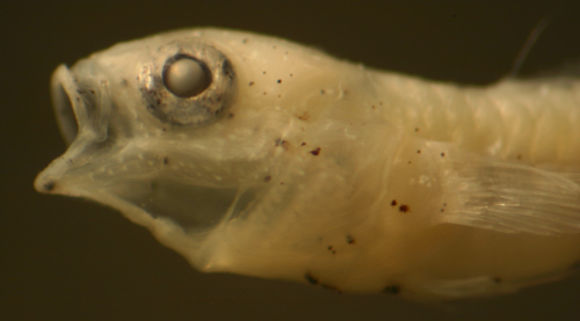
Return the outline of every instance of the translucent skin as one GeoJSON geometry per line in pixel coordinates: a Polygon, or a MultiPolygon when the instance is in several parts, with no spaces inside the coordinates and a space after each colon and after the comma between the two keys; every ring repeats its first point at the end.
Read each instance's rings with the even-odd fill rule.
{"type": "Polygon", "coordinates": [[[564,276],[580,258],[580,81],[576,78],[556,77],[532,80],[506,80],[486,88],[470,88],[427,81],[413,77],[371,70],[335,59],[317,51],[279,39],[249,33],[211,29],[182,30],[121,44],[77,62],[69,71],[60,66],[53,79],[68,92],[80,131],[67,151],[36,178],[35,186],[39,191],[89,198],[116,208],[134,222],[148,228],[158,240],[187,258],[194,266],[203,271],[224,271],[270,278],[294,279],[341,291],[377,292],[382,290],[411,297],[435,297],[452,298],[501,293],[564,276]],[[144,107],[139,72],[161,57],[157,48],[192,41],[217,48],[229,60],[235,72],[234,99],[213,121],[197,126],[171,126],[156,118],[144,107]],[[96,91],[96,111],[90,111],[81,94],[74,94],[79,83],[96,91]]]}

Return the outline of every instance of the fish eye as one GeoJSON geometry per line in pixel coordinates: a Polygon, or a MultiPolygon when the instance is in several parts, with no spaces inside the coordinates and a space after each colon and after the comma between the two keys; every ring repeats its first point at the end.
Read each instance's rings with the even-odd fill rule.
{"type": "Polygon", "coordinates": [[[144,105],[151,114],[163,122],[178,126],[200,126],[218,119],[231,104],[236,90],[236,77],[232,63],[222,52],[210,45],[200,42],[195,39],[186,39],[178,42],[169,42],[157,48],[151,60],[145,62],[138,76],[139,84],[139,89],[144,100],[144,105]]]}
{"type": "Polygon", "coordinates": [[[176,96],[184,98],[196,96],[205,90],[211,84],[211,74],[207,66],[202,62],[194,58],[183,55],[171,58],[166,62],[163,73],[163,81],[165,86],[170,92],[176,96]]]}

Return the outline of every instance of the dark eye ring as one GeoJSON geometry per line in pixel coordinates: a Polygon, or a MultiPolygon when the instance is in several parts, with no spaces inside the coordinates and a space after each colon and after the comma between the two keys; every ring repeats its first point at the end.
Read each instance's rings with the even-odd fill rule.
{"type": "Polygon", "coordinates": [[[140,84],[139,88],[144,99],[146,108],[157,118],[163,122],[179,126],[200,126],[213,121],[229,107],[235,93],[235,73],[232,65],[225,55],[211,45],[201,42],[197,39],[185,38],[169,42],[155,49],[152,60],[143,64],[138,78],[140,84]]]}
{"type": "Polygon", "coordinates": [[[169,91],[176,96],[184,98],[196,96],[208,88],[212,80],[211,73],[206,64],[192,57],[185,55],[177,55],[167,60],[167,61],[163,69],[163,82],[168,91],[169,91]]]}

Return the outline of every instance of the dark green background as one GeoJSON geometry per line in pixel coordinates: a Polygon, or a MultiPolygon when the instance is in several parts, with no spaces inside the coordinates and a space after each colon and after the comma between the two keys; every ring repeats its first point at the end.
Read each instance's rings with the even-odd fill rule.
{"type": "Polygon", "coordinates": [[[466,83],[488,83],[506,74],[525,38],[541,18],[555,12],[552,22],[533,50],[524,67],[523,74],[546,69],[580,56],[580,6],[571,3],[560,5],[553,1],[437,1],[437,5],[411,1],[357,2],[351,1],[301,2],[189,1],[180,3],[160,1],[108,2],[79,0],[74,2],[33,2],[23,1],[0,5],[1,49],[1,127],[0,276],[0,320],[551,320],[580,320],[580,277],[576,276],[561,282],[537,287],[509,296],[442,304],[408,302],[385,295],[341,295],[305,285],[227,275],[203,275],[190,268],[184,259],[158,244],[144,229],[130,223],[115,211],[85,201],[37,194],[32,188],[33,177],[65,148],[59,136],[49,103],[48,84],[50,73],[61,62],[72,63],[77,59],[118,42],[173,28],[208,25],[244,29],[276,35],[319,47],[337,56],[376,67],[466,83]]]}

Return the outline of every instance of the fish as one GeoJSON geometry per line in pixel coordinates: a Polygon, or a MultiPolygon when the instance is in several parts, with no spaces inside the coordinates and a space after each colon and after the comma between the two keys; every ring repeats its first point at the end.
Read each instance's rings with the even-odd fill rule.
{"type": "Polygon", "coordinates": [[[196,269],[205,272],[226,272],[262,278],[292,280],[339,292],[386,293],[413,299],[456,299],[512,293],[522,288],[561,279],[578,271],[580,259],[580,77],[568,67],[565,72],[520,79],[509,76],[485,87],[430,80],[418,76],[379,70],[336,58],[320,50],[271,36],[226,29],[198,28],[172,31],[121,43],[54,71],[50,84],[52,104],[67,150],[37,176],[33,185],[38,192],[84,198],[115,208],[130,221],[148,229],[159,242],[183,256],[196,269]]]}

